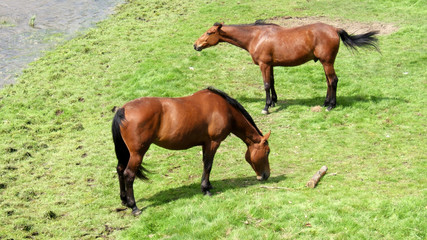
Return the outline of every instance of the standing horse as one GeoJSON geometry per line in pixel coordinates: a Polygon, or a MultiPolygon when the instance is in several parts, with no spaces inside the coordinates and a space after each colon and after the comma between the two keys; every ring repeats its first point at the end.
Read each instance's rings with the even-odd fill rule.
{"type": "Polygon", "coordinates": [[[216,23],[194,43],[194,49],[200,51],[206,48],[217,45],[220,42],[226,42],[247,50],[251,55],[253,62],[260,67],[262,73],[266,95],[266,103],[262,113],[268,115],[268,108],[274,106],[277,101],[277,97],[274,85],[274,81],[273,66],[297,66],[305,63],[311,60],[315,61],[319,60],[323,66],[328,87],[324,106],[328,106],[328,111],[336,106],[336,94],[338,78],[335,73],[334,66],[334,62],[339,49],[340,37],[346,46],[354,49],[358,47],[372,46],[378,50],[376,43],[377,39],[374,35],[378,34],[377,30],[358,35],[350,35],[342,29],[331,26],[323,23],[319,23],[292,28],[288,29],[274,24],[265,23],[258,20],[255,24],[241,25],[224,25],[220,23],[216,23]],[[270,97],[270,90],[272,95],[272,100],[270,97]]]}
{"type": "Polygon", "coordinates": [[[246,160],[252,167],[256,174],[258,180],[267,180],[270,174],[268,157],[270,150],[267,141],[271,132],[263,136],[246,110],[237,101],[221,91],[211,88],[207,88],[187,97],[177,98],[160,98],[150,97],[140,98],[127,103],[116,112],[113,120],[112,131],[116,154],[118,161],[117,170],[120,187],[120,196],[123,204],[131,208],[134,215],[138,215],[142,212],[137,208],[134,197],[133,186],[135,176],[146,179],[141,166],[144,155],[153,143],[164,148],[174,150],[181,150],[190,148],[194,146],[202,146],[204,168],[201,183],[201,189],[204,194],[211,195],[210,191],[212,187],[209,178],[214,156],[221,142],[231,133],[237,136],[247,145],[246,160]]]}

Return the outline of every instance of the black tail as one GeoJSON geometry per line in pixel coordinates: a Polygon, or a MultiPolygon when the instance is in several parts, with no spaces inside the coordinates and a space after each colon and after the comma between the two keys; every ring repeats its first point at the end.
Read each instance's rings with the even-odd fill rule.
{"type": "MultiPolygon", "coordinates": [[[[115,147],[115,151],[117,159],[118,159],[118,164],[126,167],[129,161],[130,155],[129,151],[122,137],[120,130],[120,126],[123,126],[122,121],[125,121],[125,113],[124,108],[119,108],[116,113],[113,119],[112,126],[112,134],[115,147]]],[[[143,167],[142,166],[136,171],[136,176],[141,179],[147,180],[148,179],[143,173],[143,171],[148,171],[143,167]]]]}
{"type": "Polygon", "coordinates": [[[341,39],[347,48],[350,48],[357,51],[356,47],[371,47],[375,48],[378,52],[380,52],[379,48],[377,45],[378,40],[375,36],[380,32],[376,31],[371,31],[363,34],[357,35],[350,35],[344,30],[339,28],[338,33],[341,39]]]}

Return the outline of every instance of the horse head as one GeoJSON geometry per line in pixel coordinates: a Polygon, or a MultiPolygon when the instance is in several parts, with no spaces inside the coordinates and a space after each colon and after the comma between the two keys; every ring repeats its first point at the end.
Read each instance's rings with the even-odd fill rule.
{"type": "Polygon", "coordinates": [[[270,135],[271,131],[269,133],[262,137],[261,141],[259,143],[255,143],[248,145],[248,149],[245,156],[246,160],[252,167],[256,173],[258,181],[259,180],[266,180],[269,178],[270,174],[270,168],[268,158],[270,151],[270,149],[267,141],[270,135]]]}
{"type": "Polygon", "coordinates": [[[206,48],[217,45],[219,43],[220,39],[220,32],[223,25],[223,23],[215,23],[212,27],[207,30],[202,36],[197,39],[193,46],[195,50],[200,51],[206,48]]]}

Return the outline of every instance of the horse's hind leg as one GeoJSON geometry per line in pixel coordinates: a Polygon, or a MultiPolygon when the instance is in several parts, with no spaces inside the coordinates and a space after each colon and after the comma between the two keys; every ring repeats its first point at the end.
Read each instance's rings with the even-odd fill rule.
{"type": "Polygon", "coordinates": [[[330,103],[331,89],[331,85],[329,83],[327,75],[325,74],[327,85],[327,92],[323,106],[326,107],[328,107],[330,103]]]}
{"type": "Polygon", "coordinates": [[[333,63],[323,63],[322,61],[322,63],[325,73],[328,87],[327,94],[325,99],[324,106],[328,106],[327,111],[329,111],[334,108],[336,107],[336,95],[338,79],[335,72],[334,68],[333,63]]]}
{"type": "Polygon", "coordinates": [[[123,176],[124,176],[126,192],[126,205],[130,208],[132,209],[132,214],[136,216],[141,214],[141,212],[136,205],[136,202],[134,196],[133,184],[137,173],[138,172],[142,162],[143,157],[145,153],[148,149],[148,147],[142,151],[130,152],[130,157],[129,162],[124,172],[123,176]]]}
{"type": "Polygon", "coordinates": [[[210,190],[212,189],[212,186],[209,180],[210,174],[212,168],[213,160],[215,154],[220,144],[219,142],[212,141],[203,145],[203,162],[204,166],[203,171],[201,183],[201,189],[203,194],[206,195],[211,196],[210,190]]]}
{"type": "Polygon", "coordinates": [[[124,171],[126,167],[122,164],[120,162],[117,166],[117,170],[119,182],[120,188],[120,196],[122,203],[123,206],[125,206],[127,205],[126,190],[125,186],[124,171]]]}

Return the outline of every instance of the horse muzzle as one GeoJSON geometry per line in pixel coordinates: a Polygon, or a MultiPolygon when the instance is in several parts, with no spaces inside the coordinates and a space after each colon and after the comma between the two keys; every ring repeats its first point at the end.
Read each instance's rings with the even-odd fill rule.
{"type": "Polygon", "coordinates": [[[198,47],[195,43],[193,46],[196,51],[202,51],[203,48],[199,46],[198,47]]]}
{"type": "Polygon", "coordinates": [[[270,173],[264,172],[261,176],[257,176],[257,180],[262,181],[264,181],[268,179],[270,175],[270,173]]]}

